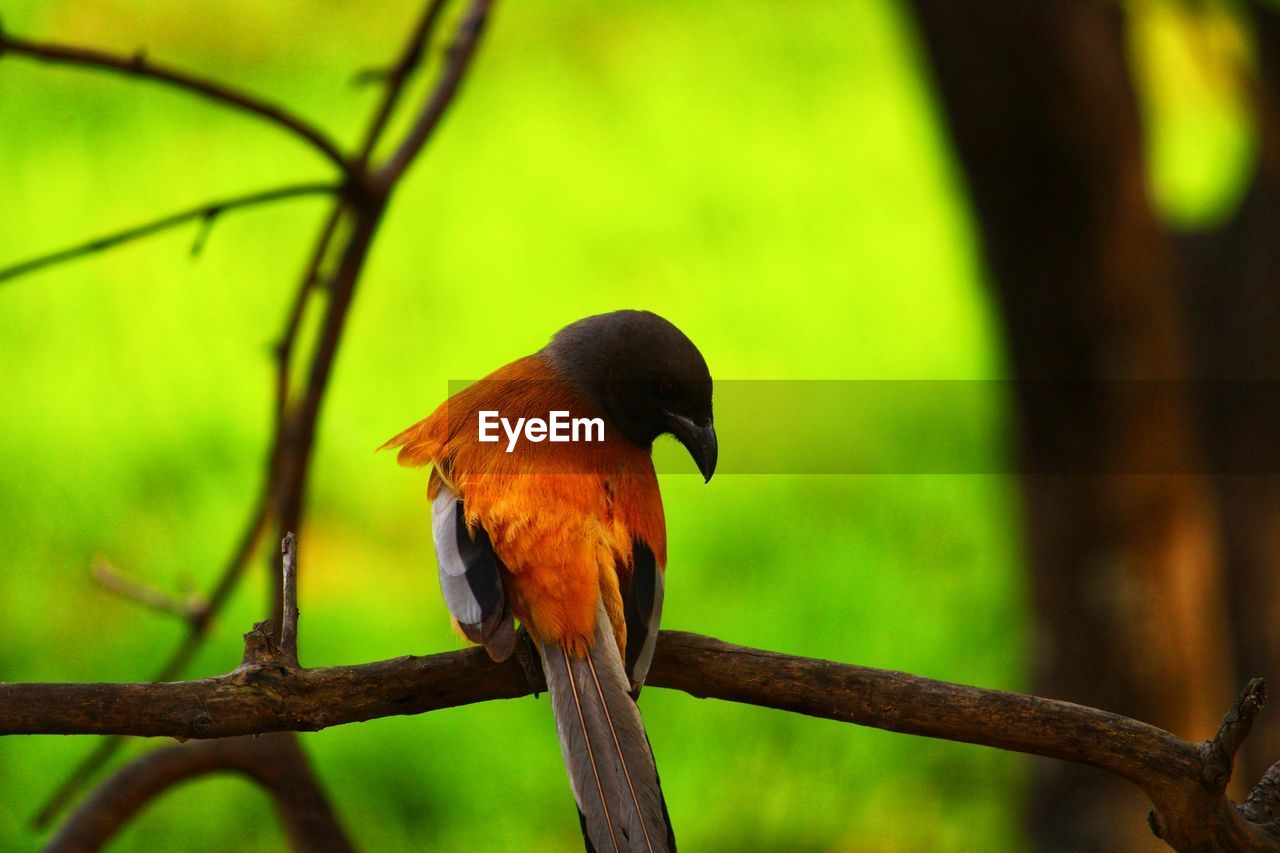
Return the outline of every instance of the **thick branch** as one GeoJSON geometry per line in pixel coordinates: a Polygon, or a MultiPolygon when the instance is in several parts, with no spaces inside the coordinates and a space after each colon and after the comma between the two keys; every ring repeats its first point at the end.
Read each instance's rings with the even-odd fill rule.
{"type": "Polygon", "coordinates": [[[342,191],[340,186],[322,183],[307,183],[271,189],[206,203],[64,249],[0,269],[0,282],[14,279],[48,267],[107,250],[128,242],[144,238],[195,220],[211,223],[224,213],[304,196],[333,195],[342,191]]]}
{"type": "Polygon", "coordinates": [[[276,105],[222,83],[204,78],[150,61],[142,51],[126,58],[96,49],[30,41],[0,31],[0,57],[9,54],[26,57],[39,61],[99,69],[157,81],[201,96],[207,99],[265,119],[307,142],[347,174],[351,170],[345,156],[323,131],[276,105]]]}
{"type": "MultiPolygon", "coordinates": [[[[1274,825],[1252,823],[1228,803],[1213,773],[1213,751],[1136,720],[1062,701],[948,683],[911,675],[745,648],[688,633],[662,632],[649,679],[651,685],[679,689],[701,698],[719,698],[906,733],[983,745],[1086,764],[1114,773],[1139,785],[1156,803],[1160,835],[1179,849],[1195,849],[1197,844],[1233,844],[1244,850],[1275,849],[1274,825]]],[[[386,716],[412,714],[495,699],[516,698],[533,692],[527,676],[515,658],[498,665],[478,649],[350,666],[295,670],[280,654],[266,625],[248,635],[246,663],[227,676],[188,682],[153,684],[0,684],[0,734],[114,734],[207,738],[286,730],[309,731],[386,716]]],[[[1261,694],[1252,683],[1226,722],[1243,707],[1250,714],[1261,694]]]]}
{"type": "Polygon", "coordinates": [[[718,698],[910,734],[960,741],[1092,765],[1141,782],[1145,764],[1134,760],[1138,755],[1158,756],[1158,762],[1171,771],[1185,772],[1197,763],[1194,747],[1161,729],[1122,716],[1058,700],[948,683],[902,673],[792,656],[731,645],[690,634],[664,632],[647,683],[681,690],[700,698],[718,698]]]}
{"type": "MultiPolygon", "coordinates": [[[[739,647],[694,634],[663,631],[647,684],[678,689],[700,698],[719,698],[906,733],[954,740],[1085,763],[1141,782],[1154,764],[1179,773],[1200,768],[1198,748],[1161,729],[1111,713],[1056,700],[948,683],[907,674],[739,647]]],[[[309,731],[387,716],[419,713],[495,699],[516,698],[533,692],[518,662],[492,663],[480,648],[419,657],[411,656],[360,665],[296,669],[259,652],[234,672],[214,678],[168,683],[0,684],[0,734],[113,734],[191,738],[211,738],[284,730],[309,731]]],[[[256,642],[259,631],[246,636],[256,642]]]]}
{"type": "Polygon", "coordinates": [[[99,850],[142,808],[165,791],[185,781],[213,773],[226,772],[241,773],[270,793],[293,850],[347,851],[352,849],[327,801],[318,794],[320,788],[307,759],[292,735],[272,734],[261,737],[245,737],[202,741],[165,747],[147,754],[123,767],[81,804],[45,847],[47,851],[99,850]]]}

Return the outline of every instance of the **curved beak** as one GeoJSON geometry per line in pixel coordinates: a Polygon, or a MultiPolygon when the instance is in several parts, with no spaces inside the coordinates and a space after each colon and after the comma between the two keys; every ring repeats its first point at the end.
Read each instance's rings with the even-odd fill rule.
{"type": "Polygon", "coordinates": [[[690,454],[704,477],[704,482],[709,482],[715,470],[718,457],[718,443],[713,423],[709,420],[705,426],[700,426],[690,419],[683,416],[671,414],[672,433],[690,454]]]}

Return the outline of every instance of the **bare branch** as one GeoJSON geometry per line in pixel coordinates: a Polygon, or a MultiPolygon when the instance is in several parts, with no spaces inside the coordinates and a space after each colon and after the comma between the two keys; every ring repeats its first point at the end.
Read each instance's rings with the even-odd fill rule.
{"type": "MultiPolygon", "coordinates": [[[[169,659],[157,672],[153,682],[166,682],[178,676],[185,668],[198,649],[208,629],[209,622],[227,601],[248,564],[267,525],[268,489],[264,491],[253,509],[238,542],[223,569],[203,611],[189,625],[187,635],[169,659]]],[[[83,786],[89,782],[110,760],[124,742],[120,736],[111,736],[101,740],[47,799],[31,820],[36,829],[48,826],[83,786]]]]}
{"type": "Polygon", "coordinates": [[[333,195],[341,192],[343,187],[333,184],[308,183],[276,188],[203,204],[64,249],[0,269],[0,282],[11,280],[57,264],[65,263],[87,255],[111,249],[125,243],[144,238],[195,220],[201,220],[208,224],[224,213],[300,197],[319,195],[333,195]]]}
{"type": "Polygon", "coordinates": [[[400,147],[378,173],[375,179],[384,187],[390,188],[398,181],[431,137],[455,96],[477,47],[491,6],[491,0],[472,0],[450,46],[441,75],[413,125],[400,147]]]}
{"type": "Polygon", "coordinates": [[[383,97],[368,127],[357,160],[362,166],[367,164],[399,100],[405,85],[415,69],[420,65],[427,46],[448,0],[429,0],[422,15],[408,38],[399,58],[392,68],[377,76],[385,80],[386,84],[383,97]]]}
{"type": "MultiPolygon", "coordinates": [[[[365,172],[364,158],[371,154],[413,69],[417,66],[444,4],[429,3],[388,80],[388,88],[366,131],[364,153],[358,165],[349,164],[330,144],[335,161],[343,168],[349,193],[337,202],[324,223],[290,309],[276,351],[276,424],[261,501],[253,510],[239,547],[209,597],[209,605],[155,680],[166,681],[181,673],[203,640],[209,619],[218,612],[240,579],[259,538],[273,515],[282,529],[297,530],[301,525],[303,498],[319,412],[354,290],[391,191],[403,170],[375,179],[365,172]],[[290,366],[305,310],[343,223],[351,225],[342,235],[334,272],[326,276],[329,298],[301,400],[290,406],[290,366]]],[[[122,60],[94,51],[73,51],[71,56],[60,55],[68,49],[20,43],[41,49],[39,58],[98,66],[153,77],[223,101],[229,90],[217,84],[195,80],[168,69],[158,69],[144,59],[122,60]]],[[[36,817],[37,826],[45,826],[86,782],[108,762],[121,742],[119,736],[106,737],[58,790],[36,817]]],[[[426,142],[458,88],[467,61],[455,62],[456,51],[447,63],[427,105],[436,118],[425,127],[420,119],[414,132],[422,137],[410,151],[399,151],[405,168],[426,142]]],[[[281,624],[283,598],[279,584],[273,586],[273,624],[281,624]]],[[[231,91],[230,102],[248,101],[250,112],[276,109],[231,91]]],[[[463,21],[473,27],[465,54],[471,55],[479,30],[474,14],[463,21]]],[[[0,51],[13,48],[15,40],[0,35],[0,51]]],[[[324,149],[324,137],[315,133],[324,149]]]]}
{"type": "MultiPolygon", "coordinates": [[[[910,675],[735,646],[697,635],[663,631],[648,680],[651,685],[682,690],[700,698],[719,698],[905,733],[983,745],[1086,764],[1118,775],[1139,785],[1157,805],[1159,834],[1180,850],[1209,845],[1244,850],[1275,850],[1275,826],[1250,821],[1206,781],[1207,757],[1202,747],[1130,718],[1061,701],[949,683],[910,675]]],[[[516,659],[494,664],[480,648],[343,667],[294,669],[272,647],[270,631],[261,625],[247,636],[246,664],[226,676],[187,682],[154,684],[0,684],[0,734],[123,734],[193,738],[212,738],[273,731],[310,731],[347,723],[527,695],[534,689],[516,659]]],[[[1256,794],[1257,814],[1270,814],[1261,804],[1267,793],[1256,794]]]]}
{"type": "MultiPolygon", "coordinates": [[[[357,160],[362,171],[377,144],[414,70],[418,67],[447,0],[429,0],[423,14],[410,34],[395,65],[378,76],[386,83],[384,94],[367,127],[357,160]]],[[[344,204],[336,205],[323,225],[286,320],[276,351],[276,417],[278,434],[288,406],[290,365],[306,304],[312,289],[320,280],[320,273],[345,210],[344,204]]]]}
{"type": "Polygon", "coordinates": [[[29,58],[38,61],[98,69],[157,81],[198,95],[204,98],[257,116],[284,129],[308,143],[348,175],[352,170],[344,155],[324,132],[279,106],[221,83],[153,62],[141,51],[131,56],[120,56],[96,49],[30,41],[0,31],[0,57],[10,54],[29,58]]]}
{"type": "Polygon", "coordinates": [[[91,573],[95,581],[107,591],[156,611],[176,616],[187,622],[201,617],[207,608],[207,603],[194,597],[183,602],[161,590],[146,585],[126,576],[104,559],[97,559],[91,566],[91,573]]]}
{"type": "MultiPolygon", "coordinates": [[[[362,170],[377,144],[414,70],[418,67],[447,0],[429,0],[423,14],[408,38],[395,65],[378,76],[386,83],[384,94],[368,125],[357,161],[362,170]]],[[[306,304],[312,289],[320,280],[320,273],[345,210],[344,204],[337,204],[323,225],[286,320],[276,351],[276,419],[278,433],[288,407],[289,387],[289,369],[306,304]]]]}
{"type": "Polygon", "coordinates": [[[1212,740],[1204,744],[1203,751],[1208,783],[1224,791],[1229,783],[1236,754],[1250,731],[1265,702],[1266,688],[1264,679],[1254,678],[1249,682],[1224,716],[1218,731],[1212,740]]]}
{"type": "Polygon", "coordinates": [[[46,846],[47,851],[98,850],[143,807],[165,791],[185,781],[212,773],[236,772],[249,778],[270,793],[293,850],[348,851],[352,848],[327,801],[319,795],[319,783],[293,735],[271,734],[260,737],[245,737],[203,741],[164,747],[141,757],[122,768],[80,805],[46,846]]]}
{"type": "MultiPolygon", "coordinates": [[[[329,301],[308,370],[305,390],[295,409],[286,418],[279,431],[276,489],[272,509],[280,530],[301,530],[303,502],[319,414],[356,286],[392,190],[413,158],[420,152],[459,90],[459,84],[475,50],[490,4],[489,0],[474,0],[468,14],[460,24],[453,49],[424,107],[424,116],[435,116],[429,122],[419,121],[393,159],[402,162],[396,169],[385,169],[356,188],[361,194],[352,201],[352,225],[329,287],[329,301]]],[[[279,624],[281,601],[278,594],[273,602],[272,617],[279,624]]]]}
{"type": "MultiPolygon", "coordinates": [[[[276,363],[274,416],[277,445],[280,440],[281,431],[288,404],[290,380],[290,368],[297,339],[310,295],[321,279],[321,273],[331,245],[346,210],[344,202],[338,201],[332,208],[322,227],[293,299],[274,353],[276,363]]],[[[273,448],[267,469],[273,473],[277,467],[277,449],[273,448]]]]}

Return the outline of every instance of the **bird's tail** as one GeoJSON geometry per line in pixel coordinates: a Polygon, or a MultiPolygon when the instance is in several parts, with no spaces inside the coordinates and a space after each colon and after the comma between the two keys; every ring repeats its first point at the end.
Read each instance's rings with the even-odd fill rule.
{"type": "Polygon", "coordinates": [[[674,853],[675,843],[654,760],[637,706],[629,694],[629,686],[607,616],[602,605],[598,614],[595,641],[586,657],[574,657],[550,643],[539,645],[565,765],[582,820],[588,850],[617,853],[674,853]]]}

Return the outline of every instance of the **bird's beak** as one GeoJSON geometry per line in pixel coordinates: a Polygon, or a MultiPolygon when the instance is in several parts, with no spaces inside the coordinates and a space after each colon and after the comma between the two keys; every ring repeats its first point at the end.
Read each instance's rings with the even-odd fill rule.
{"type": "Polygon", "coordinates": [[[671,414],[672,433],[690,454],[704,477],[704,482],[709,482],[715,470],[718,456],[718,443],[713,423],[709,420],[705,426],[699,426],[690,419],[683,416],[671,414]]]}

